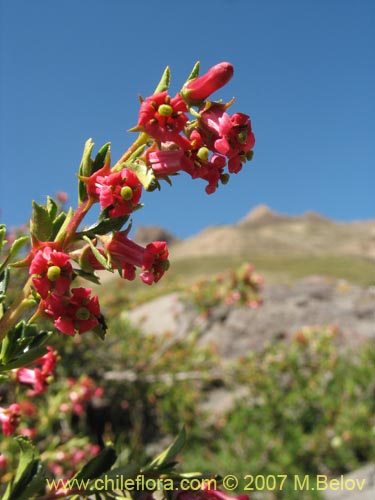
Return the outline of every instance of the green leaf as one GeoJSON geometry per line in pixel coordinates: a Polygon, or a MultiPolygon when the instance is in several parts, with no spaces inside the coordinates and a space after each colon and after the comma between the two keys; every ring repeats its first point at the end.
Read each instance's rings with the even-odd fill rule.
{"type": "Polygon", "coordinates": [[[197,61],[192,70],[185,84],[194,79],[198,77],[199,76],[200,62],[201,61],[197,61]]]}
{"type": "Polygon", "coordinates": [[[56,235],[54,235],[54,241],[62,243],[64,241],[66,234],[66,230],[74,214],[74,210],[70,207],[68,213],[66,214],[60,214],[60,216],[54,221],[53,232],[55,232],[55,224],[59,225],[59,217],[63,215],[65,217],[56,235]]]}
{"type": "Polygon", "coordinates": [[[186,432],[184,427],[171,445],[164,451],[160,454],[148,465],[143,470],[157,469],[161,468],[172,461],[173,458],[178,454],[185,444],[186,440],[186,432]]]}
{"type": "Polygon", "coordinates": [[[33,201],[32,204],[32,215],[30,225],[30,230],[32,237],[40,241],[50,241],[52,234],[53,224],[49,213],[47,209],[33,201]]]}
{"type": "Polygon", "coordinates": [[[0,362],[0,371],[7,371],[31,363],[36,359],[45,354],[45,344],[52,334],[54,332],[49,332],[41,331],[40,333],[35,325],[28,325],[23,321],[21,321],[13,328],[8,332],[1,345],[0,362]]]}
{"type": "Polygon", "coordinates": [[[54,220],[56,217],[58,208],[56,202],[49,196],[47,196],[47,204],[46,206],[47,210],[50,215],[51,220],[54,220]]]}
{"type": "Polygon", "coordinates": [[[108,166],[110,163],[110,149],[111,143],[109,142],[102,146],[102,147],[98,152],[93,163],[93,166],[92,171],[90,175],[103,167],[107,162],[108,166]]]}
{"type": "Polygon", "coordinates": [[[99,277],[94,274],[93,272],[85,271],[81,269],[74,269],[74,274],[78,276],[95,284],[100,285],[100,281],[99,277]]]}
{"type": "Polygon", "coordinates": [[[8,255],[7,260],[9,260],[17,254],[21,249],[24,246],[30,241],[30,237],[28,236],[21,236],[14,241],[12,245],[8,255]]]}
{"type": "Polygon", "coordinates": [[[37,457],[37,453],[31,442],[26,438],[22,436],[15,437],[15,439],[20,449],[20,458],[15,477],[13,479],[8,485],[2,500],[18,500],[29,499],[31,496],[25,496],[26,494],[34,493],[39,490],[42,485],[41,469],[41,465],[40,461],[37,457]]]}
{"type": "Polygon", "coordinates": [[[74,479],[80,480],[97,478],[110,469],[115,462],[117,458],[116,453],[113,447],[106,447],[96,456],[86,464],[84,466],[74,477],[74,479]]]}
{"type": "Polygon", "coordinates": [[[42,356],[46,353],[45,347],[39,347],[26,352],[15,360],[8,363],[4,365],[0,365],[0,372],[9,371],[18,368],[23,367],[30,364],[34,361],[42,356]]]}
{"type": "Polygon", "coordinates": [[[98,250],[92,242],[90,238],[87,236],[83,236],[83,238],[89,245],[95,257],[102,266],[109,271],[112,271],[112,268],[110,264],[107,260],[98,250]]]}
{"type": "Polygon", "coordinates": [[[1,272],[0,277],[0,295],[5,295],[8,285],[9,281],[9,277],[10,273],[8,268],[6,268],[1,272]]]}
{"type": "Polygon", "coordinates": [[[98,220],[95,224],[84,230],[81,234],[88,236],[103,235],[112,232],[119,231],[128,220],[130,215],[126,215],[112,218],[108,217],[108,210],[106,209],[100,213],[98,220]]]}
{"type": "MultiPolygon", "coordinates": [[[[91,158],[91,154],[94,146],[92,139],[91,138],[86,141],[79,169],[79,175],[85,177],[89,177],[93,170],[94,163],[91,158]]],[[[87,197],[86,185],[83,181],[79,180],[78,185],[79,203],[80,202],[84,201],[87,197]]]]}
{"type": "Polygon", "coordinates": [[[4,246],[5,245],[7,241],[5,240],[6,232],[6,227],[4,224],[0,224],[0,252],[4,246]]]}
{"type": "Polygon", "coordinates": [[[99,319],[99,324],[91,330],[102,340],[105,340],[105,338],[107,331],[108,327],[106,323],[105,319],[103,315],[101,315],[99,319]]]}
{"type": "Polygon", "coordinates": [[[155,94],[161,92],[168,90],[168,89],[170,85],[170,70],[169,66],[167,66],[164,71],[162,75],[161,79],[158,84],[154,92],[155,94]]]}
{"type": "Polygon", "coordinates": [[[142,184],[145,189],[149,190],[156,181],[154,174],[152,169],[147,167],[144,163],[138,162],[129,162],[131,161],[125,163],[125,166],[136,174],[139,180],[142,184]]]}
{"type": "Polygon", "coordinates": [[[66,219],[67,215],[65,212],[62,212],[54,219],[53,224],[52,239],[54,240],[58,234],[60,230],[66,219]]]}

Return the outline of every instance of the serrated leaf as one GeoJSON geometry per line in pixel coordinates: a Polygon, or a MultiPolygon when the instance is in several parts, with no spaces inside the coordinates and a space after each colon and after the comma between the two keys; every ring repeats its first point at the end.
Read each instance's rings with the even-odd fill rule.
{"type": "Polygon", "coordinates": [[[88,236],[89,235],[93,236],[98,235],[103,235],[112,232],[119,231],[128,220],[130,215],[126,215],[112,218],[108,217],[108,209],[104,209],[100,214],[97,222],[85,230],[81,234],[88,236]]]}
{"type": "Polygon", "coordinates": [[[130,162],[126,162],[125,165],[128,169],[134,172],[145,189],[149,190],[156,181],[156,179],[152,169],[147,167],[144,163],[130,162]]]}
{"type": "Polygon", "coordinates": [[[8,485],[2,500],[20,500],[25,497],[23,496],[29,484],[36,478],[40,470],[40,460],[36,458],[37,454],[35,448],[29,440],[22,436],[15,437],[15,439],[20,449],[20,458],[15,477],[13,479],[8,485]]]}
{"type": "Polygon", "coordinates": [[[4,372],[8,371],[28,365],[45,354],[46,352],[45,347],[41,346],[30,350],[19,356],[18,358],[3,365],[0,365],[0,372],[4,372]]]}
{"type": "Polygon", "coordinates": [[[86,464],[84,466],[73,478],[79,480],[90,479],[94,479],[100,476],[104,473],[108,471],[116,461],[117,457],[116,453],[113,447],[106,447],[96,456],[86,464]]]}
{"type": "Polygon", "coordinates": [[[52,235],[52,231],[53,227],[52,221],[47,209],[33,201],[32,204],[32,215],[30,225],[30,231],[33,237],[34,238],[40,241],[50,241],[52,235]]]}
{"type": "Polygon", "coordinates": [[[143,470],[157,469],[172,461],[173,458],[178,454],[185,444],[186,440],[186,431],[183,427],[179,434],[171,445],[164,451],[160,454],[148,465],[143,470]]]}
{"type": "Polygon", "coordinates": [[[52,239],[53,240],[55,239],[59,232],[66,219],[67,215],[65,212],[61,212],[54,220],[53,222],[52,239]]]}
{"type": "MultiPolygon", "coordinates": [[[[79,169],[79,175],[85,177],[89,177],[92,172],[94,163],[91,158],[91,154],[94,146],[92,139],[91,138],[86,141],[79,169]]],[[[79,179],[78,183],[78,187],[79,201],[80,202],[84,201],[87,197],[87,192],[85,183],[79,179]]]]}
{"type": "Polygon", "coordinates": [[[110,149],[111,143],[108,142],[103,146],[102,147],[98,152],[93,163],[93,166],[92,171],[90,175],[100,169],[106,164],[110,167],[110,149]]]}
{"type": "Polygon", "coordinates": [[[56,217],[58,208],[56,202],[49,196],[47,196],[47,203],[46,207],[49,214],[50,214],[51,220],[54,220],[56,217]]]}
{"type": "Polygon", "coordinates": [[[169,89],[170,83],[170,70],[169,66],[167,66],[164,71],[160,80],[154,92],[155,94],[161,92],[163,92],[169,89]]]}

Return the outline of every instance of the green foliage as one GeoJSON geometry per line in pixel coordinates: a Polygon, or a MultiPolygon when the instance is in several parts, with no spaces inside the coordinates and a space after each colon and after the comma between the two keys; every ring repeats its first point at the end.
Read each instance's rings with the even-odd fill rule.
{"type": "MultiPolygon", "coordinates": [[[[315,478],[317,474],[336,475],[353,470],[362,463],[374,459],[374,450],[371,444],[374,437],[375,411],[373,396],[375,385],[373,366],[375,359],[373,345],[365,346],[355,355],[339,351],[340,338],[333,328],[307,327],[298,332],[291,340],[272,343],[260,353],[253,353],[233,368],[232,376],[236,384],[246,388],[246,396],[242,396],[231,411],[221,418],[207,435],[207,444],[194,444],[186,455],[185,466],[208,470],[214,468],[224,474],[246,475],[309,474],[315,478]],[[214,439],[220,430],[220,439],[214,439]]],[[[275,493],[275,498],[299,499],[302,492],[290,490],[290,484],[281,492],[275,493]]],[[[314,498],[314,492],[304,492],[303,498],[314,498]]]]}

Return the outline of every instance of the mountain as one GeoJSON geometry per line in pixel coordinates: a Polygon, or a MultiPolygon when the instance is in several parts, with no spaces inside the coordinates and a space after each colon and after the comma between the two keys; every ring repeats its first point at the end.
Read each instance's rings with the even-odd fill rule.
{"type": "Polygon", "coordinates": [[[339,222],[331,220],[319,214],[311,212],[296,216],[278,214],[265,205],[261,205],[256,207],[247,215],[236,224],[210,227],[196,235],[173,245],[171,249],[171,255],[172,259],[203,256],[231,255],[252,256],[263,255],[296,256],[320,256],[324,255],[349,256],[368,258],[375,258],[375,220],[352,222],[339,222]]]}

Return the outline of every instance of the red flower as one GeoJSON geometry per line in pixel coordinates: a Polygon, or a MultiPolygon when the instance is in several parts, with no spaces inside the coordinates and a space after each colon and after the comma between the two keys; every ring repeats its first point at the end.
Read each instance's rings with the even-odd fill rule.
{"type": "Polygon", "coordinates": [[[156,176],[170,175],[176,173],[181,170],[181,159],[183,155],[183,151],[180,149],[178,150],[175,149],[171,150],[159,150],[148,152],[146,154],[146,158],[149,165],[150,165],[156,176]]]}
{"type": "Polygon", "coordinates": [[[34,364],[41,365],[41,370],[44,374],[48,376],[53,374],[55,369],[56,364],[58,355],[57,351],[53,350],[52,346],[47,346],[47,348],[48,352],[40,358],[35,361],[34,360],[34,364]]]}
{"type": "Polygon", "coordinates": [[[32,396],[43,393],[47,390],[52,375],[53,375],[57,358],[57,354],[52,347],[48,346],[48,353],[35,361],[34,363],[42,366],[39,368],[25,368],[25,367],[15,370],[17,382],[33,385],[33,389],[28,391],[28,395],[32,396]]]}
{"type": "Polygon", "coordinates": [[[6,409],[0,407],[0,421],[2,424],[2,430],[5,435],[9,436],[13,434],[16,430],[19,423],[20,417],[20,406],[17,404],[12,404],[6,409]]]}
{"type": "Polygon", "coordinates": [[[81,334],[93,328],[99,324],[100,310],[99,302],[97,296],[91,297],[91,289],[87,288],[75,288],[71,290],[72,295],[59,296],[52,294],[46,299],[41,302],[40,306],[48,316],[52,317],[55,327],[62,332],[72,336],[77,333],[81,334]]]}
{"type": "Polygon", "coordinates": [[[127,238],[127,232],[118,232],[109,242],[106,246],[106,252],[111,256],[112,262],[115,266],[123,270],[123,277],[126,279],[134,279],[135,275],[135,267],[141,267],[142,271],[140,275],[143,282],[150,285],[159,281],[169,266],[168,255],[168,251],[166,243],[161,241],[155,241],[149,244],[144,248],[133,241],[127,238]]]}
{"type": "Polygon", "coordinates": [[[111,217],[115,217],[130,214],[138,204],[142,193],[142,186],[138,178],[135,173],[125,167],[124,169],[119,172],[115,172],[105,176],[96,176],[95,182],[96,192],[99,196],[100,205],[102,209],[110,207],[109,214],[111,217]]]}
{"type": "Polygon", "coordinates": [[[47,377],[39,368],[31,369],[25,368],[21,368],[16,371],[17,381],[23,383],[32,385],[34,389],[27,391],[28,396],[32,396],[43,393],[47,390],[48,386],[48,382],[47,377]]]}
{"type": "Polygon", "coordinates": [[[183,130],[188,118],[186,114],[187,108],[184,100],[179,93],[173,99],[164,91],[148,97],[142,102],[140,109],[137,127],[151,136],[158,141],[164,142],[167,141],[172,141],[179,144],[183,138],[178,135],[183,130]]]}
{"type": "Polygon", "coordinates": [[[72,267],[69,261],[70,259],[69,255],[53,250],[51,247],[47,246],[44,248],[37,251],[31,263],[29,270],[35,288],[42,298],[46,298],[52,292],[58,295],[62,295],[69,289],[72,279],[72,267]]]}
{"type": "Polygon", "coordinates": [[[204,75],[188,82],[184,87],[182,93],[187,102],[192,103],[204,100],[213,93],[221,88],[228,83],[228,81],[232,78],[234,70],[233,65],[227,62],[223,62],[214,66],[204,75]]]}

